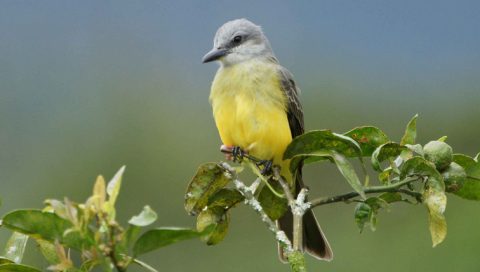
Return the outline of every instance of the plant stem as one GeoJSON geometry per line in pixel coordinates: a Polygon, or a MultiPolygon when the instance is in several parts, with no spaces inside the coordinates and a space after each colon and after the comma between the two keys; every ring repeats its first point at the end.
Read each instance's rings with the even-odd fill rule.
{"type": "MultiPolygon", "coordinates": [[[[285,180],[281,177],[279,168],[274,166],[273,170],[274,176],[281,186],[288,201],[291,210],[293,215],[293,251],[300,251],[303,246],[303,215],[305,212],[305,210],[298,209],[297,202],[292,193],[289,186],[285,180]]],[[[304,203],[298,203],[301,205],[304,203]]]]}
{"type": "MultiPolygon", "coordinates": [[[[238,179],[235,169],[228,164],[223,162],[221,164],[230,174],[233,180],[235,186],[242,194],[245,198],[246,204],[252,207],[256,213],[260,215],[261,219],[275,235],[276,239],[282,247],[285,253],[287,259],[293,272],[306,272],[305,260],[302,252],[292,247],[292,242],[288,238],[284,231],[280,230],[275,222],[269,218],[258,201],[255,197],[251,187],[246,186],[243,182],[238,179]]],[[[281,183],[289,202],[293,200],[293,206],[295,202],[286,182],[278,175],[280,177],[281,183]]],[[[259,177],[253,184],[260,183],[260,177],[259,177]]],[[[300,222],[303,221],[300,215],[300,222]]],[[[303,234],[303,231],[299,232],[303,234]]]]}
{"type": "Polygon", "coordinates": [[[119,263],[115,255],[115,250],[114,252],[113,248],[109,255],[110,258],[114,266],[118,272],[125,272],[126,270],[127,269],[120,265],[119,264],[119,263]]]}
{"type": "MultiPolygon", "coordinates": [[[[285,251],[287,255],[292,253],[293,251],[291,242],[288,238],[285,233],[278,228],[275,222],[271,220],[265,212],[260,204],[253,194],[252,190],[241,181],[237,178],[237,174],[234,168],[227,163],[223,162],[221,164],[223,168],[227,170],[231,176],[235,186],[242,194],[245,198],[246,204],[252,207],[256,213],[260,215],[262,221],[267,225],[268,229],[274,233],[277,241],[278,241],[285,251]]],[[[257,181],[253,182],[256,183],[257,181]]]]}
{"type": "MultiPolygon", "coordinates": [[[[406,189],[399,188],[412,182],[417,181],[420,177],[411,177],[397,183],[385,186],[374,186],[364,189],[365,194],[379,193],[388,192],[396,192],[405,194],[414,197],[416,200],[421,201],[422,194],[406,189]]],[[[327,197],[323,197],[315,199],[310,202],[312,208],[322,205],[338,202],[343,202],[358,196],[360,195],[356,192],[351,192],[340,195],[327,197]]]]}

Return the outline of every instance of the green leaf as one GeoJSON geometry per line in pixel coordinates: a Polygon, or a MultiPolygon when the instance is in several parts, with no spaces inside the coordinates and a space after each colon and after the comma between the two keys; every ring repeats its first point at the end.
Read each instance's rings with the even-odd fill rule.
{"type": "Polygon", "coordinates": [[[368,221],[371,230],[374,231],[376,230],[377,220],[377,216],[380,209],[388,207],[389,203],[382,198],[380,197],[370,197],[363,202],[366,204],[370,207],[371,211],[369,214],[368,221]]]}
{"type": "Polygon", "coordinates": [[[120,244],[119,245],[119,250],[125,252],[127,251],[137,238],[140,233],[141,229],[140,227],[133,225],[129,225],[120,244]]]}
{"type": "Polygon", "coordinates": [[[356,206],[354,214],[355,218],[355,221],[358,227],[360,232],[362,232],[364,228],[365,224],[369,222],[372,212],[372,208],[367,204],[363,202],[359,202],[356,206]]]}
{"type": "Polygon", "coordinates": [[[333,151],[331,154],[331,158],[334,160],[336,165],[338,169],[353,189],[364,199],[365,199],[365,195],[363,186],[358,177],[356,173],[352,164],[342,155],[338,153],[333,151]]]}
{"type": "Polygon", "coordinates": [[[395,202],[404,201],[401,194],[396,192],[387,192],[378,196],[378,197],[387,203],[391,203],[395,202]]]}
{"type": "Polygon", "coordinates": [[[443,142],[447,142],[446,141],[448,137],[449,136],[444,136],[440,137],[437,141],[443,142]]]}
{"type": "Polygon", "coordinates": [[[447,199],[445,193],[440,191],[436,191],[430,188],[425,191],[423,196],[424,200],[429,212],[429,227],[431,235],[433,246],[434,247],[440,243],[445,239],[447,232],[447,228],[446,221],[444,216],[444,212],[446,207],[446,203],[447,199]]]}
{"type": "Polygon", "coordinates": [[[377,147],[388,142],[389,140],[385,133],[379,129],[375,127],[371,126],[365,126],[361,127],[355,128],[343,134],[349,137],[356,141],[360,146],[363,156],[370,156],[377,147]]]}
{"type": "Polygon", "coordinates": [[[405,146],[410,150],[418,154],[419,155],[423,156],[424,155],[423,148],[420,144],[410,145],[412,144],[406,144],[405,146]]]}
{"type": "Polygon", "coordinates": [[[9,259],[2,256],[0,256],[0,265],[14,263],[13,261],[9,259]]]}
{"type": "Polygon", "coordinates": [[[390,142],[388,142],[378,147],[373,153],[371,159],[372,167],[377,171],[382,171],[380,164],[384,161],[388,159],[393,159],[401,154],[403,150],[408,150],[407,147],[399,145],[398,143],[390,142]]]}
{"type": "Polygon", "coordinates": [[[470,160],[464,156],[461,160],[459,156],[454,155],[454,161],[464,168],[467,175],[467,177],[463,185],[458,191],[454,192],[454,194],[461,197],[465,199],[474,200],[480,200],[480,162],[470,160]]]}
{"type": "Polygon", "coordinates": [[[414,157],[404,162],[402,167],[400,176],[402,180],[403,179],[408,176],[421,176],[428,177],[427,186],[431,187],[436,191],[443,192],[445,191],[445,187],[442,176],[437,170],[434,165],[430,162],[421,157],[414,157]]]}
{"type": "Polygon", "coordinates": [[[142,227],[148,226],[153,223],[157,220],[157,216],[156,212],[148,206],[145,206],[140,214],[132,217],[129,221],[129,226],[125,232],[121,242],[117,246],[117,251],[127,253],[128,249],[133,243],[140,233],[142,227]]]}
{"type": "Polygon", "coordinates": [[[148,206],[145,206],[140,214],[132,217],[128,222],[129,224],[140,227],[144,227],[149,225],[153,223],[157,220],[157,215],[155,211],[150,208],[150,206],[146,205],[148,206]]]}
{"type": "Polygon", "coordinates": [[[5,257],[13,261],[18,264],[21,263],[25,249],[28,240],[28,236],[24,234],[17,232],[13,232],[6,244],[4,252],[4,257],[5,257]]]}
{"type": "Polygon", "coordinates": [[[203,211],[198,215],[197,220],[196,226],[198,231],[200,232],[204,231],[207,227],[214,226],[212,231],[207,235],[200,237],[208,245],[214,245],[219,243],[223,240],[227,233],[230,220],[229,215],[227,211],[220,207],[215,207],[213,208],[209,208],[203,211]]]}
{"type": "Polygon", "coordinates": [[[192,215],[198,214],[208,204],[209,198],[222,188],[226,186],[231,179],[230,175],[225,170],[222,166],[216,163],[205,163],[198,168],[197,172],[189,184],[185,196],[185,208],[188,213],[192,215]]]}
{"type": "Polygon", "coordinates": [[[41,272],[41,270],[39,270],[33,267],[25,265],[10,263],[12,264],[4,264],[0,265],[0,272],[41,272]]]}
{"type": "Polygon", "coordinates": [[[476,161],[471,157],[467,155],[457,153],[452,155],[452,161],[458,164],[464,168],[466,169],[475,165],[476,163],[476,161]]]}
{"type": "Polygon", "coordinates": [[[244,200],[245,199],[243,195],[237,190],[228,188],[223,188],[217,192],[212,196],[209,199],[207,206],[210,207],[221,207],[226,210],[227,210],[233,207],[238,203],[244,200]]]}
{"type": "MultiPolygon", "coordinates": [[[[297,154],[295,158],[302,157],[315,158],[313,157],[327,158],[331,159],[335,164],[340,172],[354,190],[363,198],[365,198],[364,190],[363,186],[354,169],[353,165],[349,162],[345,156],[333,150],[323,150],[308,154],[297,154]]],[[[296,166],[294,165],[292,166],[297,160],[292,160],[291,164],[291,168],[296,166]]]]}
{"type": "Polygon", "coordinates": [[[36,241],[42,254],[49,264],[57,264],[61,262],[60,258],[57,255],[56,248],[54,244],[50,242],[40,239],[36,239],[36,241]]]}
{"type": "Polygon", "coordinates": [[[290,159],[296,156],[313,153],[325,150],[333,150],[345,155],[348,156],[362,157],[362,150],[357,142],[351,138],[340,134],[334,133],[329,130],[317,130],[315,131],[311,131],[297,137],[289,144],[284,154],[284,159],[290,159]]]}
{"type": "Polygon", "coordinates": [[[414,145],[415,143],[416,138],[417,134],[416,129],[416,123],[418,115],[417,113],[409,122],[407,125],[405,132],[400,142],[400,146],[401,144],[402,146],[407,144],[414,145]]]}
{"type": "Polygon", "coordinates": [[[393,169],[391,167],[387,167],[387,168],[383,170],[383,171],[378,174],[378,178],[381,183],[386,184],[390,181],[391,173],[392,175],[393,169]]]}
{"type": "MultiPolygon", "coordinates": [[[[262,188],[258,196],[258,200],[266,214],[273,220],[277,220],[283,216],[288,209],[288,202],[286,198],[281,198],[275,195],[268,186],[264,185],[262,188]]],[[[281,186],[278,182],[270,182],[270,186],[276,191],[279,192],[283,190],[281,186]]]]}
{"type": "Polygon", "coordinates": [[[207,234],[213,230],[209,227],[203,232],[199,232],[195,230],[183,228],[177,228],[173,227],[169,228],[165,227],[166,228],[161,228],[150,230],[141,235],[134,245],[133,250],[135,257],[169,245],[175,243],[186,240],[200,237],[207,234]]]}
{"type": "MultiPolygon", "coordinates": [[[[65,232],[73,227],[72,223],[64,219],[53,213],[45,212],[38,210],[19,210],[8,213],[3,219],[3,225],[10,229],[33,237],[34,238],[40,238],[52,242],[56,240],[69,247],[81,250],[85,246],[87,245],[87,239],[81,237],[79,233],[75,231],[71,231],[64,235],[65,232]]],[[[91,236],[91,233],[86,234],[91,236]]]]}

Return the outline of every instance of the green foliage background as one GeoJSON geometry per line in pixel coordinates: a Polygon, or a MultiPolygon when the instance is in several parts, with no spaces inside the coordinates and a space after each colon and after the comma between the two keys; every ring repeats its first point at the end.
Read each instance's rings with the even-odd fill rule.
{"type": "MultiPolygon", "coordinates": [[[[201,65],[200,58],[209,49],[216,28],[228,19],[246,17],[263,26],[281,63],[292,71],[302,91],[307,130],[325,128],[341,133],[360,125],[374,125],[383,129],[391,139],[400,139],[405,124],[414,113],[419,113],[418,142],[423,144],[446,134],[455,151],[472,155],[479,151],[480,55],[479,21],[475,15],[480,7],[468,1],[449,3],[434,1],[420,4],[415,1],[393,4],[373,2],[323,2],[311,6],[294,3],[276,3],[276,13],[272,14],[271,3],[248,3],[241,7],[233,3],[199,2],[107,2],[85,1],[74,3],[1,1],[0,18],[0,144],[0,194],[3,204],[0,210],[2,214],[17,208],[41,208],[43,199],[69,197],[80,202],[87,198],[97,175],[112,176],[121,165],[127,165],[122,192],[117,203],[119,220],[124,223],[147,203],[158,212],[158,225],[194,227],[194,218],[186,214],[183,207],[183,196],[186,185],[200,163],[220,160],[219,141],[207,99],[215,65],[201,65]]],[[[353,219],[353,206],[335,204],[317,208],[316,213],[334,249],[335,259],[330,264],[307,259],[310,270],[335,271],[383,271],[479,271],[480,235],[479,202],[464,201],[452,195],[447,206],[448,236],[444,243],[432,250],[425,207],[394,204],[390,213],[381,213],[376,233],[365,231],[360,235],[353,219]]],[[[277,262],[276,247],[270,234],[252,211],[243,206],[232,211],[230,232],[223,243],[210,248],[198,241],[183,242],[147,255],[144,260],[161,270],[176,271],[253,271],[290,271],[277,262]]],[[[312,195],[329,195],[350,190],[332,164],[306,168],[305,179],[311,188],[312,195]]],[[[25,262],[42,265],[33,248],[25,255],[25,262]]],[[[4,245],[8,232],[0,231],[0,242],[4,245]]]]}

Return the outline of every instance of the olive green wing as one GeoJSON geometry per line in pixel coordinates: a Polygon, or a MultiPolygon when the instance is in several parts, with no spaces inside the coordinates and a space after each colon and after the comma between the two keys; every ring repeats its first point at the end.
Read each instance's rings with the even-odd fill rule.
{"type": "Polygon", "coordinates": [[[302,106],[300,102],[299,97],[300,90],[296,85],[293,79],[293,75],[286,69],[281,66],[279,70],[281,82],[281,86],[287,98],[287,115],[291,132],[292,138],[300,135],[304,133],[304,124],[303,111],[302,106]]]}

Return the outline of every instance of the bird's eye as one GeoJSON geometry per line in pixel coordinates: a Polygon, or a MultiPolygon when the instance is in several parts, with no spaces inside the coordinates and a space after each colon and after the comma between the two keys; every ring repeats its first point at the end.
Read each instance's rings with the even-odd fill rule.
{"type": "Polygon", "coordinates": [[[242,37],[239,35],[237,36],[235,36],[232,41],[237,44],[241,42],[242,41],[242,37]]]}

